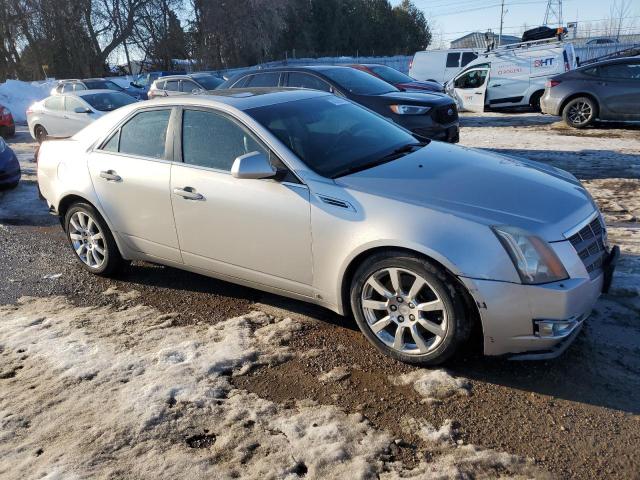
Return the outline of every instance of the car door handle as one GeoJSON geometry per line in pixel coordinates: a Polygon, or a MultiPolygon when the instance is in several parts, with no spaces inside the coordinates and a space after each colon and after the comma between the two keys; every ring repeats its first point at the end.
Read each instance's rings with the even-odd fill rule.
{"type": "Polygon", "coordinates": [[[101,171],[100,173],[100,177],[108,181],[118,182],[122,181],[122,178],[118,175],[117,175],[115,171],[111,170],[107,170],[109,171],[101,171]]]}
{"type": "Polygon", "coordinates": [[[502,85],[500,84],[495,84],[491,85],[491,87],[499,87],[502,85]]]}
{"type": "Polygon", "coordinates": [[[474,92],[476,96],[477,95],[483,95],[483,92],[474,92]]]}
{"type": "Polygon", "coordinates": [[[192,187],[185,187],[183,188],[174,188],[173,193],[176,195],[188,200],[204,200],[205,197],[201,194],[196,192],[196,190],[192,187]]]}

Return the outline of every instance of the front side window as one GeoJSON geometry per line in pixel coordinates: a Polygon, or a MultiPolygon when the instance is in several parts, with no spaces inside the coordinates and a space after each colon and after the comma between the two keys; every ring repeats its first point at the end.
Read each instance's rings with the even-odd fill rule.
{"type": "Polygon", "coordinates": [[[446,64],[446,68],[458,68],[460,65],[460,55],[462,55],[458,52],[456,53],[451,53],[447,54],[446,64]]]}
{"type": "Polygon", "coordinates": [[[71,113],[75,113],[76,108],[82,108],[84,111],[87,108],[85,104],[74,96],[66,96],[65,99],[65,109],[66,111],[71,113]]]}
{"type": "Polygon", "coordinates": [[[179,80],[168,80],[167,79],[166,84],[164,89],[168,91],[175,91],[175,92],[179,91],[179,80]]]}
{"type": "Polygon", "coordinates": [[[225,81],[220,78],[213,75],[202,75],[197,77],[196,78],[197,82],[201,85],[203,89],[208,90],[214,90],[225,81]]]}
{"type": "Polygon", "coordinates": [[[181,82],[181,86],[180,91],[186,93],[191,93],[195,90],[199,89],[200,87],[195,83],[189,80],[182,80],[181,82]]]}
{"type": "Polygon", "coordinates": [[[60,111],[64,109],[64,97],[62,96],[55,96],[48,98],[45,102],[44,106],[49,110],[58,111],[60,111]]]}
{"type": "Polygon", "coordinates": [[[171,110],[167,109],[157,110],[145,111],[137,114],[122,127],[120,133],[119,152],[133,155],[160,159],[164,157],[165,149],[166,136],[171,110]]]}
{"type": "Polygon", "coordinates": [[[386,81],[393,84],[409,82],[413,82],[413,79],[399,71],[387,66],[381,65],[375,65],[370,67],[369,67],[371,71],[386,81]]]}
{"type": "Polygon", "coordinates": [[[246,112],[266,128],[313,170],[321,175],[331,178],[347,174],[352,171],[365,169],[385,161],[397,149],[417,142],[415,138],[403,129],[362,107],[344,99],[330,95],[324,95],[311,98],[249,109],[246,112]]]}
{"type": "Polygon", "coordinates": [[[476,53],[472,52],[463,52],[462,54],[462,58],[461,67],[465,66],[473,60],[475,60],[478,56],[476,53]]]}
{"type": "Polygon", "coordinates": [[[245,86],[248,87],[277,87],[279,84],[279,80],[280,72],[271,72],[267,73],[263,73],[255,74],[249,78],[245,86]]]}
{"type": "Polygon", "coordinates": [[[330,85],[317,77],[312,75],[300,72],[290,72],[288,75],[288,86],[295,88],[301,88],[317,90],[329,92],[331,91],[330,85]]]}
{"type": "Polygon", "coordinates": [[[472,70],[457,78],[454,83],[454,88],[465,89],[472,89],[479,88],[484,85],[488,72],[488,70],[472,70]]]}
{"type": "Polygon", "coordinates": [[[235,159],[239,156],[258,151],[268,156],[268,151],[243,127],[225,115],[209,111],[193,110],[185,110],[183,114],[182,129],[182,155],[184,164],[192,165],[230,172],[235,159]]]}

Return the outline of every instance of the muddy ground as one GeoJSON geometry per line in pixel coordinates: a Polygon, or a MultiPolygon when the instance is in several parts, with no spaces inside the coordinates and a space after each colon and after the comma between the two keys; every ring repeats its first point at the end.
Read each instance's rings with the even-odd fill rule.
{"type": "Polygon", "coordinates": [[[436,478],[515,476],[569,478],[640,478],[640,242],[640,126],[603,124],[583,131],[567,129],[554,118],[535,114],[463,114],[461,145],[539,160],[569,170],[583,181],[605,213],[612,242],[621,245],[623,254],[611,294],[602,297],[583,332],[563,356],[553,361],[524,363],[482,357],[474,341],[438,375],[438,385],[454,385],[436,400],[419,393],[415,382],[426,381],[425,373],[381,356],[364,339],[353,322],[321,308],[169,268],[137,263],[114,281],[95,277],[78,268],[57,222],[37,199],[31,160],[34,145],[23,127],[10,143],[20,158],[25,175],[18,190],[0,193],[0,279],[0,375],[0,476],[6,478],[123,478],[156,478],[167,468],[165,477],[338,478],[349,472],[355,477],[436,478]],[[247,331],[240,344],[255,353],[249,360],[234,350],[233,317],[242,317],[247,331]],[[147,376],[124,374],[117,366],[133,355],[147,376]],[[275,347],[256,334],[266,323],[276,325],[275,347]],[[205,375],[186,359],[214,356],[205,375]],[[186,371],[154,370],[167,357],[186,371]],[[268,314],[268,321],[246,316],[254,310],[268,314]],[[325,436],[315,436],[308,425],[324,427],[325,436]],[[294,460],[279,458],[281,450],[292,449],[294,460]],[[129,397],[146,390],[157,392],[132,401],[129,397]],[[192,385],[177,385],[186,377],[195,378],[192,385]],[[37,297],[13,306],[21,296],[37,297]],[[289,443],[282,444],[275,432],[281,432],[289,443]],[[161,327],[161,337],[147,334],[161,327]],[[406,385],[396,385],[397,378],[407,378],[406,385]],[[148,423],[152,411],[158,421],[148,423]],[[180,341],[198,344],[186,348],[180,341]],[[169,348],[171,355],[157,357],[169,348]]]}

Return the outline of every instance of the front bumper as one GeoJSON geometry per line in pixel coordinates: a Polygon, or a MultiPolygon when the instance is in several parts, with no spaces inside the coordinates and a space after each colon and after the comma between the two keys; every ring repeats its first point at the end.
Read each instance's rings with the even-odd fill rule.
{"type": "Polygon", "coordinates": [[[619,254],[619,247],[614,247],[608,255],[600,274],[592,279],[587,275],[582,278],[574,278],[542,285],[527,285],[487,280],[460,278],[476,301],[481,318],[484,337],[484,353],[489,356],[508,355],[515,359],[549,359],[561,355],[576,337],[600,295],[608,289],[619,254]],[[556,322],[565,326],[558,335],[542,335],[538,327],[542,324],[552,324],[556,322]]]}

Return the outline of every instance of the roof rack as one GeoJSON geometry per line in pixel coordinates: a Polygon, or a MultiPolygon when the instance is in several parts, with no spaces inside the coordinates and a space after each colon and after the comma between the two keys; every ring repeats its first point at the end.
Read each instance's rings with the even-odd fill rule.
{"type": "Polygon", "coordinates": [[[522,48],[528,48],[537,46],[541,45],[548,46],[546,45],[556,44],[558,45],[566,43],[564,40],[559,40],[555,35],[554,37],[545,39],[533,40],[504,45],[496,47],[488,52],[484,52],[486,53],[498,51],[507,51],[522,48]]]}
{"type": "Polygon", "coordinates": [[[579,66],[589,65],[595,63],[602,61],[607,60],[618,58],[638,56],[640,55],[640,44],[637,44],[630,47],[608,54],[597,57],[583,61],[580,61],[579,66]]]}

